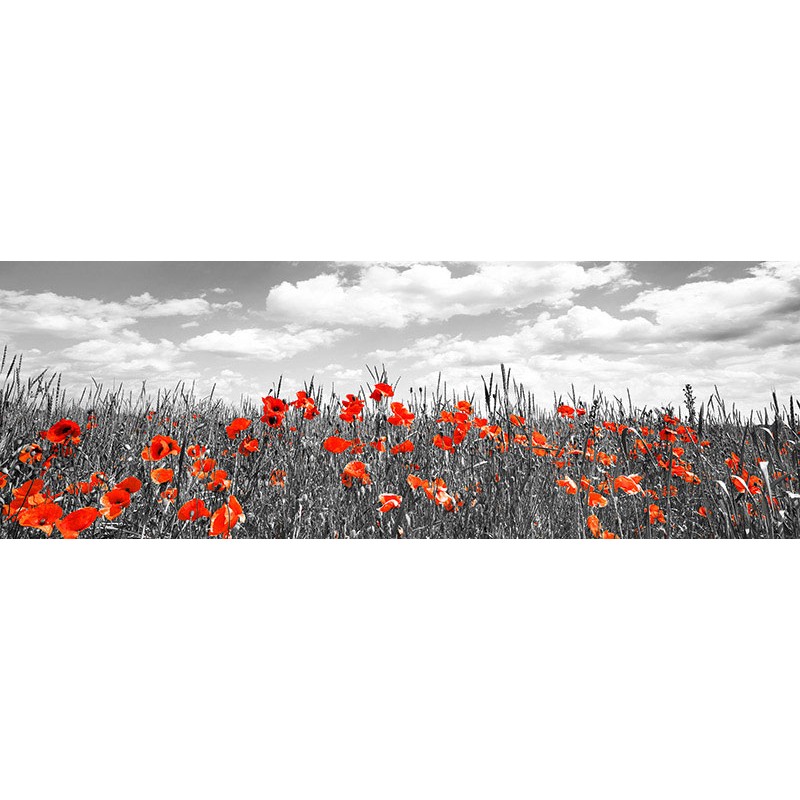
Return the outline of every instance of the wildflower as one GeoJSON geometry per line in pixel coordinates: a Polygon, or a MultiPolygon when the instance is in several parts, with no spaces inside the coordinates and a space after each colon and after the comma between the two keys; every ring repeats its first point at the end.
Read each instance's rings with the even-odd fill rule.
{"type": "Polygon", "coordinates": [[[198,444],[190,446],[186,448],[186,454],[191,458],[195,459],[199,459],[203,456],[207,449],[206,447],[198,444]]]}
{"type": "Polygon", "coordinates": [[[402,501],[401,495],[391,494],[381,494],[379,497],[379,502],[381,505],[379,509],[379,513],[385,513],[399,507],[402,501]]]}
{"type": "Polygon", "coordinates": [[[558,406],[557,411],[562,417],[567,418],[573,418],[575,415],[575,409],[568,405],[563,404],[558,406]]]}
{"type": "Polygon", "coordinates": [[[250,427],[253,422],[249,419],[241,417],[237,417],[230,422],[225,428],[227,436],[231,440],[235,439],[238,434],[250,427]]]}
{"type": "Polygon", "coordinates": [[[68,539],[77,538],[80,532],[84,531],[94,523],[100,512],[97,508],[91,507],[84,507],[72,512],[62,519],[57,520],[55,524],[64,539],[68,539]]]}
{"type": "Polygon", "coordinates": [[[210,474],[211,479],[207,486],[208,490],[213,491],[221,491],[229,489],[231,485],[231,482],[226,471],[221,469],[212,471],[214,472],[210,474]]]}
{"type": "Polygon", "coordinates": [[[215,459],[207,458],[209,459],[201,459],[194,462],[191,469],[191,474],[199,480],[204,480],[214,469],[217,463],[215,459]]]}
{"type": "Polygon", "coordinates": [[[471,427],[471,423],[468,421],[460,421],[454,429],[452,438],[453,440],[453,444],[457,446],[457,445],[461,444],[466,437],[471,427]]]}
{"type": "Polygon", "coordinates": [[[174,479],[174,472],[172,469],[162,468],[157,469],[153,469],[150,474],[152,481],[157,484],[164,484],[174,479]]]}
{"type": "Polygon", "coordinates": [[[381,453],[386,451],[386,436],[381,437],[377,440],[370,442],[370,447],[381,453]]]}
{"type": "Polygon", "coordinates": [[[160,500],[168,504],[173,502],[177,499],[178,493],[178,489],[175,487],[171,487],[162,491],[159,496],[160,500]]]}
{"type": "Polygon", "coordinates": [[[131,476],[116,484],[115,489],[121,489],[126,491],[130,494],[134,494],[141,490],[142,486],[142,482],[134,476],[131,476]]]}
{"type": "Polygon", "coordinates": [[[643,491],[639,485],[643,476],[636,474],[630,475],[621,475],[614,479],[614,491],[622,491],[628,494],[635,494],[643,491]]]}
{"type": "Polygon", "coordinates": [[[19,455],[19,461],[26,464],[33,463],[37,463],[42,461],[44,454],[42,449],[38,444],[32,443],[22,448],[19,455]]]}
{"type": "Polygon", "coordinates": [[[202,499],[196,498],[188,501],[181,506],[177,513],[177,518],[182,521],[193,521],[202,518],[210,517],[211,513],[202,499]]]}
{"type": "Polygon", "coordinates": [[[69,419],[62,419],[52,425],[48,431],[42,433],[43,437],[55,444],[63,444],[68,442],[72,444],[78,444],[80,441],[81,429],[79,424],[69,419]]]}
{"type": "Polygon", "coordinates": [[[516,427],[524,427],[526,423],[526,419],[515,414],[510,414],[510,420],[511,424],[516,427]]]}
{"type": "Polygon", "coordinates": [[[386,419],[388,423],[395,426],[399,426],[410,427],[415,418],[414,414],[405,408],[403,404],[399,402],[394,402],[390,405],[393,414],[386,419]]]}
{"type": "Polygon", "coordinates": [[[323,448],[328,451],[334,453],[342,453],[349,449],[353,444],[353,440],[349,440],[336,436],[329,436],[323,443],[323,448]]]}
{"type": "Polygon", "coordinates": [[[269,480],[271,485],[281,488],[285,488],[285,481],[287,474],[285,470],[280,469],[276,469],[271,472],[269,480]]]}
{"type": "Polygon", "coordinates": [[[180,453],[180,447],[176,441],[169,437],[161,435],[155,435],[152,440],[150,445],[143,450],[141,456],[144,461],[158,461],[170,455],[175,455],[180,453]]]}
{"type": "Polygon", "coordinates": [[[123,510],[129,506],[131,502],[131,496],[129,492],[123,489],[115,488],[104,494],[101,498],[101,506],[100,513],[109,520],[113,520],[121,514],[123,510]]]}
{"type": "Polygon", "coordinates": [[[394,391],[392,386],[386,383],[378,382],[370,396],[375,402],[380,402],[385,397],[394,397],[394,391]]]}
{"type": "Polygon", "coordinates": [[[649,507],[649,520],[651,525],[657,523],[665,523],[665,518],[663,512],[657,504],[651,504],[649,507]]]}
{"type": "Polygon", "coordinates": [[[587,525],[594,538],[600,536],[601,528],[600,519],[595,515],[593,514],[587,517],[587,525]]]}
{"type": "Polygon", "coordinates": [[[285,402],[272,396],[262,397],[263,409],[263,414],[260,421],[272,428],[278,428],[282,426],[288,408],[285,402]]]}
{"type": "Polygon", "coordinates": [[[607,498],[595,491],[589,491],[587,502],[590,507],[603,507],[607,506],[608,502],[607,498]]]}
{"type": "Polygon", "coordinates": [[[390,451],[392,455],[396,455],[400,453],[409,453],[413,452],[415,448],[414,443],[407,439],[402,442],[392,447],[390,451]]]}
{"type": "Polygon", "coordinates": [[[346,422],[351,423],[355,422],[356,420],[361,421],[363,418],[362,413],[365,405],[363,401],[352,394],[347,394],[346,399],[342,401],[342,410],[339,418],[346,422]]]}
{"type": "Polygon", "coordinates": [[[296,394],[297,399],[289,404],[293,407],[302,410],[304,413],[304,418],[308,420],[312,419],[320,413],[316,405],[315,400],[304,391],[298,391],[296,394]]]}
{"type": "Polygon", "coordinates": [[[230,538],[231,531],[238,525],[245,521],[245,516],[242,509],[235,496],[231,495],[226,503],[211,516],[209,532],[210,536],[221,536],[224,538],[230,538]]]}
{"type": "Polygon", "coordinates": [[[27,527],[32,527],[45,532],[47,536],[51,535],[54,523],[63,515],[63,509],[55,503],[48,502],[20,511],[17,517],[17,521],[20,526],[27,527]]]}
{"type": "Polygon", "coordinates": [[[438,434],[434,436],[433,441],[433,445],[447,452],[454,452],[454,445],[453,440],[451,437],[439,435],[438,434]]]}
{"type": "Polygon", "coordinates": [[[578,488],[576,483],[570,478],[566,476],[566,478],[555,481],[557,485],[563,487],[569,495],[573,495],[577,494],[578,488]]]}
{"type": "Polygon", "coordinates": [[[259,450],[259,440],[256,438],[246,436],[240,444],[238,451],[240,455],[249,455],[259,450]]]}
{"type": "Polygon", "coordinates": [[[360,480],[363,486],[371,484],[371,478],[368,473],[366,464],[360,461],[352,461],[345,465],[344,469],[341,475],[341,482],[345,487],[350,488],[353,484],[353,480],[360,480]]]}

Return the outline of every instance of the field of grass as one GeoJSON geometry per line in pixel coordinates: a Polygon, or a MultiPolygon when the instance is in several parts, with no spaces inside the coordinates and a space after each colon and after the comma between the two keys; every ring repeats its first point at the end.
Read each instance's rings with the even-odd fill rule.
{"type": "Polygon", "coordinates": [[[235,408],[213,397],[197,398],[184,382],[153,396],[95,385],[75,399],[68,398],[56,373],[23,379],[20,358],[4,354],[0,368],[0,537],[5,538],[709,538],[795,537],[800,531],[800,450],[794,398],[782,407],[774,395],[768,408],[746,418],[727,408],[719,393],[698,404],[689,385],[680,408],[639,409],[620,399],[564,397],[542,405],[504,369],[485,380],[477,396],[455,396],[443,383],[434,391],[392,387],[383,372],[373,371],[371,384],[343,397],[325,396],[311,384],[293,397],[283,397],[279,381],[257,402],[235,408]]]}

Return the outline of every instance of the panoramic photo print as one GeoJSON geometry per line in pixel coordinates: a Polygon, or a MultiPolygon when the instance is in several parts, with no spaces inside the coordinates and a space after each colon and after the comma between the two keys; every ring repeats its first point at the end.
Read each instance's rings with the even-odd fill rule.
{"type": "Polygon", "coordinates": [[[0,538],[213,538],[552,538],[795,538],[800,530],[800,406],[796,398],[800,373],[800,262],[588,262],[0,262],[0,538]]]}

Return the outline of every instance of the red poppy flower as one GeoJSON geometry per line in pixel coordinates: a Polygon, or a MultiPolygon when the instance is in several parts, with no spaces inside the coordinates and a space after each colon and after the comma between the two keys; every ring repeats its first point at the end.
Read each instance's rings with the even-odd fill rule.
{"type": "Polygon", "coordinates": [[[180,453],[180,447],[176,441],[169,437],[161,435],[155,435],[152,440],[150,445],[142,451],[141,458],[146,461],[158,461],[170,455],[175,455],[180,453]]]}
{"type": "Polygon", "coordinates": [[[131,502],[131,496],[129,492],[123,489],[119,489],[115,488],[104,494],[101,498],[101,508],[100,513],[105,517],[110,520],[114,519],[122,513],[123,509],[129,506],[131,502]]]}
{"type": "Polygon", "coordinates": [[[100,513],[98,509],[93,507],[84,507],[72,512],[62,519],[56,521],[56,526],[65,539],[77,538],[80,532],[84,531],[93,524],[100,513]]]}
{"type": "Polygon", "coordinates": [[[587,502],[590,507],[603,507],[607,506],[608,502],[607,498],[595,491],[589,491],[588,498],[587,502]]]}
{"type": "Polygon", "coordinates": [[[524,427],[526,422],[525,418],[511,413],[510,417],[510,421],[513,426],[520,427],[524,427]]]}
{"type": "Polygon", "coordinates": [[[263,408],[263,415],[260,420],[272,428],[278,428],[282,426],[285,415],[288,408],[285,402],[272,396],[262,398],[263,408]]]}
{"type": "Polygon", "coordinates": [[[391,510],[398,508],[402,502],[402,498],[400,495],[392,494],[381,494],[379,497],[379,502],[381,505],[379,509],[379,513],[386,513],[391,510]]]}
{"type": "Polygon", "coordinates": [[[214,491],[216,490],[220,491],[229,489],[231,485],[231,482],[228,478],[227,471],[219,469],[221,470],[216,470],[210,475],[211,479],[207,486],[210,491],[214,491]]]}
{"type": "Polygon", "coordinates": [[[380,402],[385,397],[394,397],[394,391],[392,386],[386,383],[378,382],[370,396],[375,402],[380,402]]]}
{"type": "Polygon", "coordinates": [[[657,504],[651,504],[649,507],[649,520],[651,525],[657,523],[665,523],[665,518],[663,512],[657,504]]]}
{"type": "Polygon", "coordinates": [[[370,442],[370,446],[378,452],[386,452],[386,437],[380,437],[380,439],[370,442]]]}
{"type": "Polygon", "coordinates": [[[142,484],[140,480],[134,476],[131,476],[116,484],[115,489],[121,489],[133,494],[134,494],[141,490],[142,484]]]}
{"type": "Polygon", "coordinates": [[[454,452],[454,447],[453,440],[451,437],[439,435],[438,434],[434,436],[433,441],[434,446],[443,450],[447,452],[454,452]]]}
{"type": "Polygon", "coordinates": [[[177,498],[178,494],[178,489],[175,487],[171,487],[164,490],[160,493],[159,497],[161,501],[166,503],[170,503],[174,502],[177,498]]]}
{"type": "Polygon", "coordinates": [[[186,448],[186,453],[190,458],[197,459],[201,458],[206,451],[207,447],[196,444],[190,446],[186,448]]]}
{"type": "Polygon", "coordinates": [[[364,408],[364,402],[352,394],[348,394],[342,402],[342,410],[339,418],[346,422],[352,423],[363,419],[362,413],[364,408]]]}
{"type": "Polygon", "coordinates": [[[557,411],[562,417],[567,417],[571,418],[575,416],[575,409],[568,405],[563,404],[558,406],[557,411]]]}
{"type": "Polygon", "coordinates": [[[172,469],[162,468],[151,470],[151,480],[157,484],[164,484],[174,479],[174,472],[172,469]]]}
{"type": "Polygon", "coordinates": [[[214,469],[217,463],[215,459],[208,458],[210,459],[202,459],[194,462],[191,469],[191,474],[198,479],[201,480],[205,479],[214,469]]]}
{"type": "Polygon", "coordinates": [[[277,487],[281,488],[285,488],[285,482],[287,475],[286,471],[281,469],[276,469],[271,472],[270,477],[270,484],[277,487]]]}
{"type": "Polygon", "coordinates": [[[240,444],[238,451],[240,455],[248,455],[258,451],[259,447],[259,439],[252,437],[245,437],[240,444]]]}
{"type": "Polygon", "coordinates": [[[42,462],[44,455],[42,448],[37,444],[33,443],[22,448],[19,455],[19,461],[26,464],[42,462]]]}
{"type": "Polygon", "coordinates": [[[54,523],[63,515],[63,509],[55,503],[44,503],[21,511],[17,517],[17,521],[20,526],[27,527],[32,527],[43,531],[49,536],[51,535],[54,523]]]}
{"type": "Polygon", "coordinates": [[[193,521],[202,518],[210,517],[211,513],[202,499],[196,498],[188,501],[181,506],[177,513],[177,518],[182,521],[193,521]]]}
{"type": "Polygon", "coordinates": [[[289,404],[293,407],[303,410],[305,419],[312,419],[320,413],[316,405],[315,400],[304,391],[297,391],[297,399],[289,404]]]}
{"type": "Polygon", "coordinates": [[[566,489],[567,494],[572,495],[577,494],[578,489],[577,485],[571,478],[567,477],[564,479],[556,480],[556,484],[566,489]]]}
{"type": "Polygon", "coordinates": [[[245,521],[245,516],[242,509],[235,496],[231,495],[226,505],[224,505],[211,516],[209,532],[210,536],[221,536],[224,538],[230,538],[231,531],[238,525],[245,521]]]}
{"type": "Polygon", "coordinates": [[[465,400],[461,400],[456,403],[456,408],[460,411],[469,415],[471,415],[473,411],[471,404],[465,400]]]}
{"type": "Polygon", "coordinates": [[[228,438],[231,440],[235,439],[238,434],[249,427],[253,423],[250,419],[239,417],[237,417],[230,422],[225,428],[228,438]]]}
{"type": "Polygon", "coordinates": [[[8,475],[5,471],[0,471],[0,489],[4,488],[7,484],[8,479],[8,475]]]}
{"type": "Polygon", "coordinates": [[[642,492],[640,485],[643,476],[637,474],[627,475],[618,476],[614,481],[614,487],[615,491],[622,491],[628,494],[634,494],[642,492]]]}
{"type": "Polygon", "coordinates": [[[68,441],[73,444],[78,444],[80,440],[81,429],[79,424],[69,419],[62,419],[53,425],[48,431],[43,433],[44,438],[55,444],[62,444],[68,441]]]}
{"type": "Polygon", "coordinates": [[[429,486],[429,482],[418,477],[418,476],[411,474],[413,475],[408,475],[407,480],[408,485],[413,489],[421,488],[425,489],[429,486]]]}
{"type": "Polygon", "coordinates": [[[352,461],[345,465],[344,469],[341,475],[341,481],[345,487],[351,488],[354,480],[358,480],[364,485],[369,485],[372,479],[368,473],[366,464],[360,461],[352,461]]]}
{"type": "Polygon", "coordinates": [[[594,514],[587,517],[587,525],[594,538],[595,537],[599,537],[601,530],[601,526],[599,518],[594,514]]]}
{"type": "Polygon", "coordinates": [[[390,405],[393,415],[388,417],[387,422],[392,425],[410,427],[415,417],[413,413],[406,409],[402,403],[398,402],[394,402],[390,405]]]}
{"type": "Polygon", "coordinates": [[[392,455],[396,455],[400,453],[409,453],[413,452],[415,448],[413,442],[406,440],[392,447],[390,451],[392,455]]]}
{"type": "Polygon", "coordinates": [[[329,436],[323,443],[323,448],[328,451],[334,453],[342,453],[349,449],[353,444],[353,440],[347,440],[337,436],[329,436]]]}

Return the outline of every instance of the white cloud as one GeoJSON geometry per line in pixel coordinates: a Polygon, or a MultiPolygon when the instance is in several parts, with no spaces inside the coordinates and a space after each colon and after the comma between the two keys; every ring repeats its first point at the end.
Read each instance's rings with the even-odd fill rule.
{"type": "Polygon", "coordinates": [[[199,327],[200,323],[196,320],[192,320],[182,324],[179,326],[183,329],[188,329],[192,328],[199,327]]]}
{"type": "Polygon", "coordinates": [[[52,292],[33,293],[11,290],[0,290],[0,333],[35,332],[71,338],[83,338],[109,335],[135,324],[140,319],[162,317],[185,316],[194,317],[206,315],[216,311],[241,308],[241,303],[235,302],[222,304],[210,303],[202,298],[193,298],[160,300],[147,293],[130,297],[124,303],[59,295],[52,292]]]}
{"type": "Polygon", "coordinates": [[[191,362],[186,362],[176,345],[166,338],[156,341],[146,340],[138,331],[124,330],[109,338],[97,338],[81,342],[70,346],[61,351],[61,356],[77,364],[91,374],[96,372],[100,378],[147,376],[151,373],[173,373],[180,378],[186,378],[185,368],[192,366],[191,362]]]}
{"type": "Polygon", "coordinates": [[[729,281],[710,280],[688,283],[673,289],[654,289],[643,292],[621,310],[645,312],[653,316],[659,335],[673,341],[745,341],[755,346],[786,341],[797,341],[800,334],[800,265],[793,262],[770,262],[751,268],[749,276],[729,281]]]}
{"type": "Polygon", "coordinates": [[[269,361],[278,361],[313,349],[327,346],[348,335],[346,331],[340,329],[328,330],[317,328],[302,329],[295,326],[287,326],[281,329],[272,330],[259,328],[242,329],[226,332],[216,330],[191,338],[181,346],[182,350],[226,354],[237,356],[257,358],[269,361]]]}
{"type": "Polygon", "coordinates": [[[267,297],[266,310],[273,318],[313,324],[354,325],[400,328],[412,322],[443,321],[460,314],[472,316],[520,309],[535,303],[555,308],[568,306],[580,291],[591,288],[610,288],[632,284],[627,265],[615,262],[601,267],[586,267],[571,263],[530,264],[526,263],[479,264],[471,274],[456,277],[448,266],[437,264],[417,264],[404,268],[382,265],[369,265],[317,276],[294,284],[285,282],[273,288],[267,297]]]}
{"type": "Polygon", "coordinates": [[[704,279],[710,277],[713,273],[714,269],[712,265],[707,265],[693,272],[687,276],[687,280],[704,279]]]}
{"type": "Polygon", "coordinates": [[[711,393],[715,384],[730,398],[749,408],[763,408],[773,387],[785,390],[800,381],[800,359],[795,358],[800,332],[800,264],[765,263],[753,268],[748,276],[730,281],[701,281],[674,288],[643,291],[616,316],[597,307],[575,306],[541,313],[533,323],[524,323],[513,332],[481,338],[439,333],[419,339],[400,350],[375,350],[366,357],[380,358],[413,383],[434,384],[440,370],[452,385],[480,386],[480,377],[505,362],[530,388],[565,391],[574,382],[587,398],[594,384],[610,394],[623,397],[629,388],[637,401],[655,405],[680,402],[683,383],[692,382],[700,396],[711,393]],[[630,311],[642,312],[629,318],[630,311]]]}

